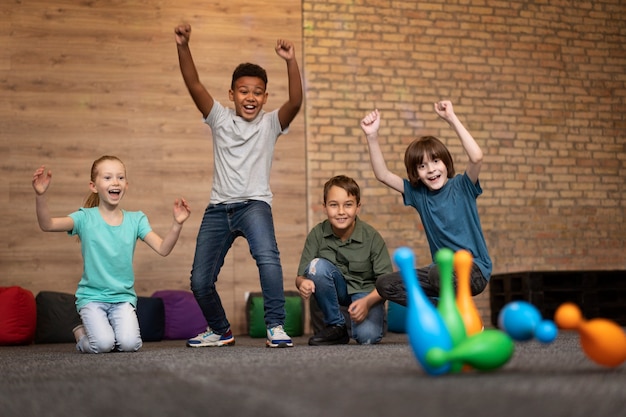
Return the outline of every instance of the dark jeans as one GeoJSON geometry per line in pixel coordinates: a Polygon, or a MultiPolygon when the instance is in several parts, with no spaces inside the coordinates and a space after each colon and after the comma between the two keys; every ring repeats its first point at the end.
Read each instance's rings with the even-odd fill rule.
{"type": "Polygon", "coordinates": [[[284,324],[285,314],[285,303],[283,283],[283,274],[276,239],[271,208],[266,202],[250,200],[241,203],[209,205],[205,211],[197,238],[195,254],[191,276],[191,289],[211,329],[222,335],[230,326],[215,285],[226,255],[236,238],[240,236],[246,238],[252,256],[256,262],[259,272],[265,312],[265,321],[268,328],[284,324]]]}
{"type": "MultiPolygon", "coordinates": [[[[376,288],[379,294],[384,298],[404,306],[407,306],[407,295],[405,286],[400,271],[380,276],[379,276],[376,282],[376,288]]],[[[418,281],[425,294],[436,304],[439,295],[440,287],[440,280],[439,269],[435,264],[430,266],[416,269],[418,281]]],[[[486,288],[488,281],[483,275],[479,267],[474,264],[471,271],[470,278],[470,284],[471,292],[473,296],[480,294],[486,288]]],[[[455,291],[457,286],[457,282],[456,275],[453,275],[453,280],[455,291]]]]}

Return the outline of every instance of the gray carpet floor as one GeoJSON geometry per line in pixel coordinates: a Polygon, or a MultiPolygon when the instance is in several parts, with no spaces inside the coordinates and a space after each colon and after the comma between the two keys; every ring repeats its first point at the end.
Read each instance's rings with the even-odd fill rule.
{"type": "Polygon", "coordinates": [[[349,345],[326,347],[307,346],[307,337],[295,338],[296,347],[285,349],[267,349],[263,340],[242,336],[237,337],[235,347],[187,349],[182,341],[147,342],[138,353],[78,354],[72,344],[54,344],[13,347],[0,347],[0,417],[61,416],[270,416],[274,417],[291,416],[442,416],[511,417],[566,416],[626,416],[626,363],[613,369],[597,365],[584,355],[576,332],[561,332],[556,341],[546,346],[534,341],[516,343],[514,356],[506,365],[492,372],[468,372],[431,376],[423,371],[414,357],[405,335],[390,333],[381,344],[370,346],[349,345]]]}

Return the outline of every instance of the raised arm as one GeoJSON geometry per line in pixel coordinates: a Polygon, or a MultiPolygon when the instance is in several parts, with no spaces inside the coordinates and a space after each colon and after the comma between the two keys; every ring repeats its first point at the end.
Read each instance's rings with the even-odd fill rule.
{"type": "Polygon", "coordinates": [[[145,236],[144,242],[160,255],[165,256],[169,255],[177,242],[181,232],[183,223],[187,220],[190,214],[190,209],[187,201],[184,198],[176,199],[174,203],[174,220],[168,234],[162,239],[158,234],[152,231],[145,236]]]}
{"type": "Polygon", "coordinates": [[[474,184],[477,183],[483,159],[483,152],[475,140],[460,121],[454,112],[452,104],[450,101],[441,101],[434,104],[434,107],[437,114],[443,119],[453,128],[460,139],[463,147],[469,159],[466,169],[467,174],[474,184]]]}
{"type": "Polygon", "coordinates": [[[302,83],[300,73],[295,54],[295,49],[292,42],[278,38],[275,49],[277,54],[286,61],[288,78],[288,92],[289,96],[287,101],[281,106],[278,112],[279,121],[282,129],[287,128],[293,120],[299,111],[302,103],[303,98],[302,83]]]}
{"type": "Polygon", "coordinates": [[[200,81],[191,53],[189,46],[189,42],[191,31],[191,25],[178,25],[175,29],[176,40],[180,69],[186,86],[192,98],[198,109],[206,119],[211,110],[214,102],[212,97],[200,81]]]}
{"type": "Polygon", "coordinates": [[[45,196],[45,194],[50,184],[52,174],[50,170],[46,171],[45,166],[42,166],[33,173],[32,184],[36,194],[36,211],[39,227],[40,225],[41,230],[48,232],[54,232],[69,231],[73,229],[74,225],[72,218],[68,216],[62,217],[51,217],[45,196]]]}
{"type": "Polygon", "coordinates": [[[388,170],[387,166],[382,153],[378,139],[378,131],[380,124],[380,112],[376,109],[361,120],[360,125],[364,132],[367,140],[371,164],[376,178],[389,187],[401,193],[404,193],[404,184],[402,178],[388,170]]]}

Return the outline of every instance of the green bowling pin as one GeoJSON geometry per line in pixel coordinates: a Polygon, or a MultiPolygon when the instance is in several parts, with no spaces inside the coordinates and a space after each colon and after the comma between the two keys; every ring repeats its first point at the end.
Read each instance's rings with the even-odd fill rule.
{"type": "MultiPolygon", "coordinates": [[[[454,253],[451,249],[443,248],[436,252],[435,257],[435,261],[439,269],[440,279],[440,291],[437,309],[441,316],[447,328],[452,340],[453,348],[460,344],[466,337],[465,324],[457,306],[453,280],[453,269],[454,253]]],[[[451,364],[451,372],[460,372],[464,363],[457,361],[451,364]]]]}
{"type": "Polygon", "coordinates": [[[514,341],[505,333],[496,329],[486,329],[482,332],[468,337],[457,346],[448,351],[437,347],[431,348],[426,354],[425,360],[431,366],[438,366],[450,362],[455,363],[455,361],[467,364],[478,370],[485,371],[493,370],[502,366],[507,363],[512,356],[514,351],[514,341]]]}

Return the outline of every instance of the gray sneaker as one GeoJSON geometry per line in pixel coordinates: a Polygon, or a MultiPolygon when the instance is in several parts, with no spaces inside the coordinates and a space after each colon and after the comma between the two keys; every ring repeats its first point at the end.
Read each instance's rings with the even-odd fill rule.
{"type": "Polygon", "coordinates": [[[201,333],[195,337],[187,340],[187,347],[210,347],[231,346],[235,344],[235,340],[230,329],[225,333],[221,335],[213,332],[214,331],[207,326],[207,331],[201,333]]]}
{"type": "Polygon", "coordinates": [[[266,347],[276,348],[293,347],[293,343],[291,339],[284,330],[283,325],[279,325],[274,327],[267,330],[267,334],[266,347]]]}

